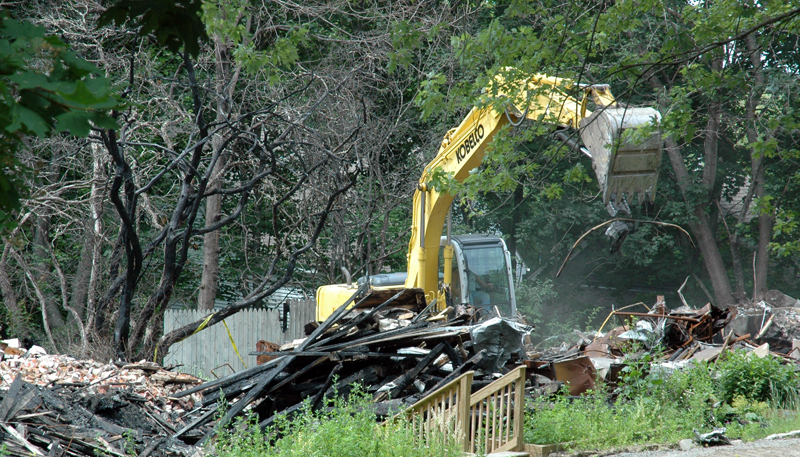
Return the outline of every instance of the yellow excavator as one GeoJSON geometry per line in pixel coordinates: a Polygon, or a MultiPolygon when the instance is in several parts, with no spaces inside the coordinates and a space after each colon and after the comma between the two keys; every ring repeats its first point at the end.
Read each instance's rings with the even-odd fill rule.
{"type": "MultiPolygon", "coordinates": [[[[498,306],[507,315],[516,315],[514,282],[510,264],[510,254],[501,238],[490,235],[450,235],[449,216],[453,195],[439,192],[429,183],[434,170],[441,169],[460,183],[482,162],[485,150],[499,130],[508,123],[516,126],[526,119],[554,124],[557,128],[556,136],[591,157],[605,204],[612,216],[627,209],[627,201],[654,199],[664,140],[656,127],[625,134],[627,130],[657,125],[661,115],[654,108],[623,107],[614,99],[608,84],[580,85],[569,80],[537,74],[522,81],[496,77],[491,92],[504,100],[504,109],[474,107],[459,126],[447,132],[436,156],[425,168],[414,195],[412,229],[407,256],[408,272],[372,276],[370,287],[381,289],[421,288],[424,292],[426,303],[436,301],[437,309],[445,309],[444,283],[452,293],[456,303],[488,308],[498,306]],[[569,135],[577,130],[585,147],[581,147],[569,135]],[[583,94],[580,100],[569,95],[570,91],[583,94]],[[586,108],[590,99],[594,105],[594,113],[586,108]],[[441,236],[447,218],[447,236],[441,236]],[[440,256],[444,266],[440,271],[440,256]]],[[[317,320],[322,321],[352,296],[356,288],[352,284],[324,285],[317,290],[317,320]]]]}

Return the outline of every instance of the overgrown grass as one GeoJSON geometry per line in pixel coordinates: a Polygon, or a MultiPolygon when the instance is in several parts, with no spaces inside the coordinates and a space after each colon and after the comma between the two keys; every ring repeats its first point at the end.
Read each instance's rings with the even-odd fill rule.
{"type": "Polygon", "coordinates": [[[800,390],[800,377],[793,366],[784,365],[769,357],[762,359],[742,353],[732,353],[717,364],[702,364],[670,373],[646,362],[629,363],[624,383],[612,393],[604,385],[578,399],[541,399],[531,404],[533,412],[526,416],[526,443],[565,443],[573,449],[603,449],[644,444],[667,444],[694,437],[694,430],[702,432],[725,425],[728,438],[750,440],[762,438],[770,434],[800,429],[800,419],[796,411],[800,390]],[[608,399],[617,396],[613,403],[608,399]]]}
{"type": "Polygon", "coordinates": [[[369,400],[364,394],[355,394],[346,399],[333,399],[320,411],[313,411],[306,407],[291,420],[282,419],[273,427],[262,432],[253,419],[240,421],[232,426],[230,431],[222,433],[215,446],[216,454],[225,457],[261,457],[265,456],[288,457],[439,457],[458,456],[462,455],[453,437],[440,436],[422,443],[413,433],[409,422],[403,419],[395,419],[383,424],[377,424],[369,400]]]}

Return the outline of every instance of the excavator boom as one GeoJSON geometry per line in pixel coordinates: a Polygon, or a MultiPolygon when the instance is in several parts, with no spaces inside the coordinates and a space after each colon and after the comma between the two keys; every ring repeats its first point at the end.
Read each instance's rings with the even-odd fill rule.
{"type": "MultiPolygon", "coordinates": [[[[437,155],[424,170],[413,198],[412,232],[407,255],[408,271],[405,288],[422,288],[429,303],[438,296],[440,309],[444,307],[445,298],[438,293],[439,276],[438,259],[440,240],[453,195],[439,192],[429,184],[434,169],[449,173],[460,183],[482,162],[485,150],[497,132],[508,122],[517,125],[526,119],[552,124],[561,128],[577,129],[591,157],[606,206],[613,215],[620,208],[627,208],[626,200],[654,198],[663,144],[657,125],[661,115],[653,108],[620,107],[607,85],[577,85],[568,80],[541,75],[534,75],[521,80],[496,77],[492,93],[506,99],[505,108],[500,110],[489,107],[474,107],[460,125],[445,135],[437,155]],[[569,90],[583,90],[583,97],[579,100],[569,95],[569,90]],[[590,98],[595,106],[595,112],[587,110],[590,98]]],[[[317,294],[318,319],[323,319],[353,292],[338,285],[319,287],[317,294]]],[[[451,246],[444,246],[444,283],[450,284],[450,270],[453,253],[451,246]]]]}

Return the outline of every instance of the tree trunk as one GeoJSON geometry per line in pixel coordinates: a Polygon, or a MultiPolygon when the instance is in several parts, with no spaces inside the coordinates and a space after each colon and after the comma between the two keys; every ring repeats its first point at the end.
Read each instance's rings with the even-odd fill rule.
{"type": "MultiPolygon", "coordinates": [[[[688,224],[695,237],[712,284],[716,301],[718,306],[728,306],[735,302],[725,266],[713,233],[703,204],[696,204],[692,212],[696,219],[688,224]]],[[[678,145],[671,138],[666,138],[666,150],[685,200],[688,204],[687,194],[689,175],[678,145]]]]}
{"type": "MultiPolygon", "coordinates": [[[[203,268],[198,297],[198,310],[213,310],[216,297],[218,292],[219,280],[220,230],[215,230],[204,235],[203,244],[203,268]]],[[[231,61],[230,48],[223,38],[215,37],[216,75],[217,112],[216,121],[223,122],[229,117],[231,109],[230,99],[235,85],[235,77],[231,73],[231,61]]],[[[220,220],[222,205],[222,195],[211,195],[206,199],[205,220],[205,227],[213,225],[220,220]]],[[[212,190],[220,187],[227,162],[227,154],[221,154],[213,169],[208,188],[212,190]]],[[[215,151],[223,146],[223,139],[216,134],[212,140],[212,146],[215,151]]]]}
{"type": "MultiPolygon", "coordinates": [[[[759,234],[758,241],[758,245],[756,254],[754,295],[753,300],[764,300],[767,290],[767,280],[769,264],[769,244],[772,240],[773,216],[772,212],[759,212],[758,221],[759,234]]],[[[765,197],[764,182],[764,171],[762,165],[758,174],[758,183],[756,187],[756,196],[760,198],[765,197]]]]}
{"type": "MultiPolygon", "coordinates": [[[[203,267],[201,280],[198,297],[198,310],[213,310],[219,283],[219,264],[220,242],[220,230],[215,230],[204,235],[203,240],[203,267]]],[[[205,225],[208,226],[220,221],[222,197],[221,195],[214,195],[207,198],[206,205],[206,214],[205,225]]]]}
{"type": "Polygon", "coordinates": [[[90,207],[92,219],[91,244],[92,248],[90,253],[91,261],[87,290],[85,320],[87,329],[95,329],[95,321],[98,311],[99,279],[102,274],[102,250],[103,218],[103,200],[105,176],[104,157],[101,143],[94,142],[91,146],[93,161],[93,172],[90,194],[90,207]]]}
{"type": "MultiPolygon", "coordinates": [[[[754,34],[746,36],[746,43],[750,62],[753,67],[754,77],[754,84],[753,91],[746,104],[746,131],[748,143],[753,146],[758,142],[757,121],[756,111],[764,90],[766,79],[762,69],[763,64],[759,47],[754,34]]],[[[769,261],[769,251],[768,246],[772,238],[773,215],[770,209],[769,212],[759,211],[758,216],[758,224],[759,232],[754,275],[754,293],[753,300],[763,300],[767,290],[767,280],[769,261]]],[[[758,152],[751,145],[751,166],[752,170],[751,185],[755,186],[755,197],[760,199],[766,196],[765,185],[765,158],[763,154],[758,152]]]]}
{"type": "Polygon", "coordinates": [[[508,248],[511,255],[512,270],[516,272],[517,262],[517,227],[521,219],[520,210],[524,195],[523,192],[523,187],[520,183],[515,189],[513,193],[513,207],[510,220],[510,224],[508,232],[509,236],[508,241],[508,248]]]}
{"type": "MultiPolygon", "coordinates": [[[[71,289],[72,293],[70,299],[71,307],[77,314],[82,324],[85,314],[85,310],[88,294],[88,289],[91,272],[92,252],[94,248],[93,244],[94,240],[89,230],[85,230],[85,237],[86,240],[81,251],[81,255],[74,275],[71,282],[72,284],[71,289]]],[[[67,325],[73,327],[77,324],[75,315],[69,314],[67,317],[67,325]]]]}
{"type": "Polygon", "coordinates": [[[8,258],[11,245],[7,243],[0,258],[0,296],[4,305],[8,311],[8,321],[9,327],[6,331],[8,335],[12,335],[20,338],[24,338],[29,336],[28,328],[19,304],[7,270],[8,266],[8,258]]]}
{"type": "Polygon", "coordinates": [[[42,209],[43,214],[38,215],[34,223],[34,233],[33,244],[34,262],[33,269],[35,273],[32,280],[35,280],[39,288],[40,298],[50,326],[50,330],[59,330],[64,327],[65,321],[59,309],[57,301],[51,291],[50,282],[50,267],[49,244],[50,218],[47,208],[42,209]]]}
{"type": "MultiPolygon", "coordinates": [[[[716,98],[710,101],[704,146],[704,165],[701,183],[706,191],[707,198],[700,201],[695,200],[689,195],[691,180],[686,164],[681,153],[680,148],[674,139],[668,137],[665,141],[665,147],[684,201],[690,207],[695,219],[687,224],[694,235],[712,285],[717,306],[728,306],[735,303],[729,278],[706,210],[711,200],[716,175],[717,163],[717,148],[720,118],[720,103],[716,98]]],[[[649,79],[652,87],[665,91],[665,86],[654,76],[649,79]]],[[[712,66],[716,68],[721,64],[717,59],[712,66]]]]}

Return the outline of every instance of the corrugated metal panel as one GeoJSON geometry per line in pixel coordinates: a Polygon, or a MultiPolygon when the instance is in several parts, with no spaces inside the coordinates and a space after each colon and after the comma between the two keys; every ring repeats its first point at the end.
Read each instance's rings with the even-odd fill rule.
{"type": "MultiPolygon", "coordinates": [[[[290,301],[287,331],[283,333],[281,323],[282,309],[245,309],[227,318],[225,322],[230,330],[230,336],[221,322],[205,329],[173,345],[164,359],[164,365],[182,364],[178,371],[209,379],[221,377],[246,368],[237,355],[231,343],[232,338],[244,362],[250,367],[256,364],[256,357],[247,354],[256,349],[256,342],[262,340],[282,344],[304,336],[303,326],[314,319],[314,300],[290,301]]],[[[164,317],[164,329],[165,333],[207,317],[207,312],[195,310],[168,309],[164,317]]]]}

